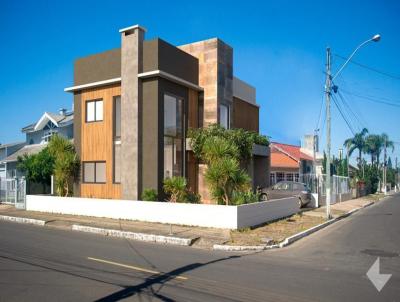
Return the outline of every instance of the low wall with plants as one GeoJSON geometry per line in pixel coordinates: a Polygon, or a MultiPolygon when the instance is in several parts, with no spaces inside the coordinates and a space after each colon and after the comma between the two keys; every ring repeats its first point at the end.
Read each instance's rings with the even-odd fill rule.
{"type": "Polygon", "coordinates": [[[31,211],[88,216],[132,220],[194,226],[235,229],[254,226],[294,214],[299,210],[297,203],[297,198],[288,198],[270,201],[234,206],[161,202],[100,199],[65,197],[47,196],[35,195],[27,195],[26,200],[26,209],[31,211]]]}

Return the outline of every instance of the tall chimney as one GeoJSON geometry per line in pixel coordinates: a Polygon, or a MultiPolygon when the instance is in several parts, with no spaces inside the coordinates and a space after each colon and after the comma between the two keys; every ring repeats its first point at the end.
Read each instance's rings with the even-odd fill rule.
{"type": "Polygon", "coordinates": [[[137,75],[143,71],[143,45],[145,29],[138,25],[119,30],[121,37],[121,132],[121,156],[123,164],[121,168],[122,199],[139,200],[140,191],[140,159],[139,144],[141,140],[141,134],[142,132],[140,120],[140,101],[142,96],[141,81],[137,75]]]}

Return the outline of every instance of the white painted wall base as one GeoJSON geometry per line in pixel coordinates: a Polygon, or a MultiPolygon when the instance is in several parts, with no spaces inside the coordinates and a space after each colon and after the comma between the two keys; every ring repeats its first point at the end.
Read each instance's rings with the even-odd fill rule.
{"type": "Polygon", "coordinates": [[[195,226],[220,228],[235,229],[254,226],[273,220],[288,216],[298,212],[297,198],[289,198],[236,206],[174,203],[162,202],[153,202],[122,200],[100,199],[65,197],[46,196],[34,195],[27,195],[26,200],[26,209],[32,211],[100,217],[119,219],[136,220],[142,221],[195,226]]]}

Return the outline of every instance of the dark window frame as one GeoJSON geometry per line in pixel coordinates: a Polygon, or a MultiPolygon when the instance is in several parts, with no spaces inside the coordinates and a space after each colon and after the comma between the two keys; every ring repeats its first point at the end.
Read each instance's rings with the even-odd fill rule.
{"type": "Polygon", "coordinates": [[[102,122],[104,121],[104,102],[103,98],[99,98],[97,99],[86,100],[85,103],[85,123],[89,123],[102,122]],[[101,120],[97,120],[96,111],[97,113],[96,106],[97,102],[100,102],[100,100],[103,104],[103,115],[101,120]],[[94,120],[92,121],[88,121],[88,104],[90,103],[94,103],[94,120]]]}
{"type": "MultiPolygon", "coordinates": [[[[119,137],[118,135],[117,137],[116,132],[116,102],[117,98],[120,98],[120,109],[122,109],[121,107],[122,103],[121,95],[115,95],[117,96],[113,96],[113,140],[116,141],[121,139],[121,132],[119,137]]],[[[120,117],[120,125],[122,119],[120,115],[120,117]]],[[[122,110],[121,110],[120,114],[122,115],[122,110]]],[[[121,124],[120,126],[120,132],[121,130],[121,124]]]]}
{"type": "MultiPolygon", "coordinates": [[[[165,148],[164,143],[164,138],[166,137],[174,139],[180,139],[182,140],[181,145],[182,155],[182,159],[180,175],[178,176],[186,177],[186,131],[187,133],[186,126],[186,102],[184,97],[177,95],[176,94],[164,91],[163,94],[163,106],[164,110],[163,115],[164,113],[163,122],[163,153],[165,148]],[[174,98],[178,101],[181,101],[181,108],[182,112],[181,121],[182,130],[181,133],[182,137],[167,135],[165,133],[165,98],[166,95],[174,98]]],[[[164,178],[165,163],[163,160],[163,176],[164,178]]],[[[174,146],[176,145],[173,142],[174,146]]]]}
{"type": "MultiPolygon", "coordinates": [[[[106,184],[106,182],[97,182],[96,179],[96,175],[97,163],[104,163],[105,165],[105,167],[107,170],[106,161],[82,161],[82,168],[83,166],[82,173],[82,183],[87,184],[106,184]],[[94,182],[86,182],[85,179],[85,164],[88,163],[93,163],[94,165],[94,182]]],[[[105,170],[106,176],[107,179],[107,174],[105,170]]]]}
{"type": "MultiPolygon", "coordinates": [[[[113,145],[112,151],[113,157],[112,161],[113,177],[113,184],[121,184],[121,174],[120,177],[120,181],[115,180],[116,176],[115,169],[116,165],[115,158],[115,146],[118,145],[122,148],[121,135],[119,136],[116,135],[116,101],[118,97],[120,100],[120,110],[121,110],[120,114],[121,116],[122,114],[122,100],[121,95],[115,95],[117,96],[113,96],[113,145]]],[[[122,158],[120,158],[120,171],[121,173],[122,162],[122,158]]],[[[120,125],[121,124],[122,124],[122,119],[120,115],[120,125]]],[[[121,130],[121,125],[120,126],[120,132],[121,130]]],[[[120,152],[121,154],[121,149],[120,152]]]]}
{"type": "MultiPolygon", "coordinates": [[[[121,184],[121,175],[120,176],[120,180],[119,182],[115,180],[115,174],[116,176],[115,169],[116,165],[115,164],[115,146],[118,145],[122,148],[120,140],[118,144],[117,144],[115,140],[113,143],[113,151],[112,149],[113,155],[113,184],[121,184]]],[[[122,163],[122,158],[120,159],[121,161],[120,172],[121,174],[122,163]]],[[[120,153],[122,153],[121,151],[120,149],[120,153]]],[[[121,154],[120,155],[121,157],[121,154]]]]}

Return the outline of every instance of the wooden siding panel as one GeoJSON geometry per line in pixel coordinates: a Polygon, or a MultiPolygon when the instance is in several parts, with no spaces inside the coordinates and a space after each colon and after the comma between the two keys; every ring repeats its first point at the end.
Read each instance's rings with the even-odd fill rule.
{"type": "Polygon", "coordinates": [[[81,187],[81,197],[106,198],[121,199],[121,184],[113,184],[113,97],[121,94],[121,90],[120,85],[114,85],[100,88],[89,89],[82,92],[81,103],[81,161],[106,161],[106,184],[86,184],[82,182],[81,187]],[[85,119],[86,115],[86,100],[103,99],[103,121],[86,123],[85,119]]]}
{"type": "Polygon", "coordinates": [[[238,98],[234,97],[233,108],[233,115],[232,128],[242,128],[249,131],[259,132],[259,108],[255,105],[249,103],[238,98]]]}

